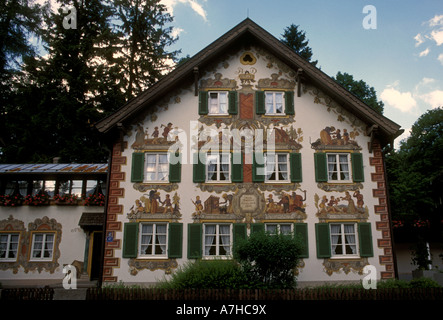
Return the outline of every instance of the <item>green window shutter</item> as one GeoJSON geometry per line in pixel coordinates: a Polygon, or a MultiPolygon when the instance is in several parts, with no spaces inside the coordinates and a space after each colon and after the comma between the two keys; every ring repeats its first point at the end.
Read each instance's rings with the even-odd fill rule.
{"type": "Polygon", "coordinates": [[[331,257],[330,233],[329,228],[329,224],[327,223],[318,223],[316,224],[315,225],[316,235],[317,257],[320,258],[327,258],[331,257]]]}
{"type": "Polygon", "coordinates": [[[314,157],[315,171],[316,182],[326,182],[328,181],[327,162],[326,154],[324,153],[314,153],[314,157]]]}
{"type": "Polygon", "coordinates": [[[200,223],[195,223],[191,224],[188,224],[188,258],[191,259],[198,259],[202,257],[202,224],[200,223]]]}
{"type": "Polygon", "coordinates": [[[359,242],[360,256],[363,257],[373,257],[373,250],[372,239],[371,224],[369,223],[360,223],[358,224],[359,242]]]}
{"type": "Polygon", "coordinates": [[[238,113],[238,95],[236,91],[229,91],[229,95],[228,96],[229,100],[228,113],[233,115],[238,113]]]}
{"type": "Polygon", "coordinates": [[[300,237],[304,246],[300,256],[300,258],[308,258],[309,256],[308,237],[308,230],[307,223],[295,223],[294,226],[294,232],[295,236],[300,237]]]}
{"type": "Polygon", "coordinates": [[[240,183],[238,182],[243,182],[243,157],[242,153],[233,153],[231,156],[231,182],[235,182],[240,183]]]}
{"type": "Polygon", "coordinates": [[[169,225],[168,236],[168,257],[171,258],[182,258],[182,254],[183,232],[183,224],[181,223],[170,223],[169,225]]]}
{"type": "Polygon", "coordinates": [[[254,151],[253,155],[252,174],[252,178],[253,182],[263,182],[265,181],[264,168],[264,164],[265,163],[261,164],[256,161],[256,156],[254,151]]]}
{"type": "Polygon", "coordinates": [[[352,169],[353,181],[356,182],[364,182],[364,178],[363,159],[363,155],[360,153],[351,153],[351,159],[352,169]]]}
{"type": "Polygon", "coordinates": [[[236,223],[238,224],[233,224],[233,249],[235,250],[236,245],[240,242],[238,241],[246,240],[247,236],[247,225],[244,223],[236,223]]]}
{"type": "Polygon", "coordinates": [[[173,153],[170,154],[169,163],[169,182],[180,182],[181,180],[181,154],[177,153],[173,154],[173,153]]]}
{"type": "Polygon", "coordinates": [[[208,92],[206,91],[200,91],[199,94],[199,115],[207,115],[208,113],[208,92]]]}
{"type": "Polygon", "coordinates": [[[290,167],[291,173],[290,171],[291,177],[291,182],[302,182],[302,168],[301,157],[301,153],[291,153],[290,156],[290,167]]]}
{"type": "Polygon", "coordinates": [[[193,168],[193,182],[196,183],[204,183],[206,179],[205,174],[206,176],[206,157],[204,153],[196,153],[192,156],[194,157],[193,168]]]}
{"type": "Polygon", "coordinates": [[[131,180],[131,182],[143,182],[144,178],[145,153],[133,153],[132,156],[131,180]]]}
{"type": "Polygon", "coordinates": [[[137,223],[125,223],[124,226],[123,249],[123,258],[136,258],[138,253],[138,238],[139,224],[137,223]]]}
{"type": "Polygon", "coordinates": [[[261,232],[265,232],[265,224],[263,223],[254,223],[252,224],[251,225],[251,233],[261,232]]]}
{"type": "Polygon", "coordinates": [[[264,91],[256,91],[255,100],[256,110],[256,114],[265,114],[265,95],[264,91]]]}
{"type": "Polygon", "coordinates": [[[288,115],[293,115],[295,114],[294,107],[294,92],[292,91],[286,91],[285,94],[285,114],[288,115]]]}

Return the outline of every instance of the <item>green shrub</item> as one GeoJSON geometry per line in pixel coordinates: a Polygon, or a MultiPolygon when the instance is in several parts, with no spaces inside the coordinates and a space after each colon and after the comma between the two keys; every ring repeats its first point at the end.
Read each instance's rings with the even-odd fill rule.
{"type": "Polygon", "coordinates": [[[296,286],[296,278],[294,272],[297,266],[302,249],[302,242],[297,238],[292,235],[287,235],[279,234],[273,235],[263,232],[254,232],[245,240],[238,243],[234,250],[234,257],[240,264],[245,275],[248,279],[250,283],[259,288],[291,288],[296,286]]]}
{"type": "Polygon", "coordinates": [[[384,289],[407,288],[411,287],[410,286],[409,282],[405,280],[389,279],[386,280],[380,281],[377,284],[377,288],[384,289]]]}
{"type": "Polygon", "coordinates": [[[419,278],[411,280],[409,284],[411,288],[441,288],[441,286],[434,280],[429,278],[423,277],[421,278],[419,278]]]}
{"type": "Polygon", "coordinates": [[[237,262],[230,260],[196,260],[198,261],[188,263],[174,272],[169,280],[164,279],[158,283],[157,287],[168,289],[211,289],[225,289],[229,288],[233,289],[248,288],[250,286],[245,275],[237,262]]]}

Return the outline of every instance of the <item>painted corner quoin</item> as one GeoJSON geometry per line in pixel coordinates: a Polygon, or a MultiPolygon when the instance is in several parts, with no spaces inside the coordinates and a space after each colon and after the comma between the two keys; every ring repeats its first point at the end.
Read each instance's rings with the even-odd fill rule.
{"type": "Polygon", "coordinates": [[[356,281],[361,279],[365,265],[374,265],[381,279],[393,278],[395,274],[382,149],[402,133],[399,126],[371,109],[252,21],[246,19],[116,112],[96,125],[100,132],[117,138],[113,146],[109,184],[103,278],[104,282],[134,282],[153,283],[170,274],[179,266],[195,259],[231,258],[236,241],[255,231],[293,232],[301,236],[305,245],[297,276],[299,282],[356,281]]]}

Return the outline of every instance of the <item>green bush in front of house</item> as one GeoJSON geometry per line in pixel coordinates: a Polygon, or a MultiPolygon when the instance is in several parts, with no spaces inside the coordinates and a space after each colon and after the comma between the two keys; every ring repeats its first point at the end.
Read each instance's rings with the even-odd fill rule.
{"type": "Polygon", "coordinates": [[[275,234],[271,234],[264,232],[254,232],[245,240],[238,243],[234,251],[234,257],[240,264],[245,275],[251,283],[254,283],[255,287],[262,288],[276,288],[281,289],[294,288],[296,285],[295,271],[301,255],[303,247],[302,240],[292,234],[285,234],[279,233],[275,234]]]}
{"type": "Polygon", "coordinates": [[[181,267],[172,274],[170,279],[164,279],[157,284],[157,288],[170,289],[234,289],[251,288],[247,278],[241,269],[238,263],[232,260],[196,260],[198,261],[188,263],[181,267]]]}

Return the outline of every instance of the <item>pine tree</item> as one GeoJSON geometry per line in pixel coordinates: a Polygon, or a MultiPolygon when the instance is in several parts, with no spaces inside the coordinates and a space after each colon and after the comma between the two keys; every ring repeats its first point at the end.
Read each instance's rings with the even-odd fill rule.
{"type": "Polygon", "coordinates": [[[305,31],[299,29],[299,25],[291,24],[289,27],[285,28],[284,32],[282,35],[283,38],[279,40],[294,50],[298,54],[303,58],[308,61],[315,66],[317,65],[318,61],[311,61],[312,55],[313,55],[312,50],[308,45],[309,41],[307,40],[305,31]]]}

